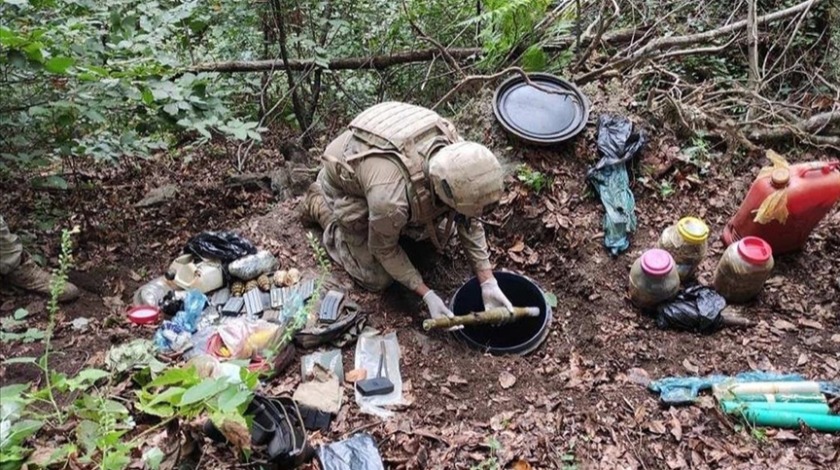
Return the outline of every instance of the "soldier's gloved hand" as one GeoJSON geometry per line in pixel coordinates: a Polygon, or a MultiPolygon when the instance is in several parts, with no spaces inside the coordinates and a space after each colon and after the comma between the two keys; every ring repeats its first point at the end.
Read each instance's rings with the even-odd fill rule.
{"type": "Polygon", "coordinates": [[[453,317],[454,315],[447,307],[442,299],[433,291],[430,290],[422,297],[429,310],[430,316],[434,319],[448,317],[453,317]]]}
{"type": "Polygon", "coordinates": [[[506,308],[509,312],[513,313],[513,305],[501,290],[496,279],[491,277],[491,278],[481,283],[482,301],[483,299],[485,311],[495,308],[506,308]]]}
{"type": "MultiPolygon", "coordinates": [[[[452,317],[454,317],[454,314],[447,307],[442,299],[433,291],[429,290],[423,297],[423,299],[426,304],[430,314],[433,319],[452,317]]],[[[462,326],[456,326],[446,331],[452,331],[463,328],[462,326]]]]}

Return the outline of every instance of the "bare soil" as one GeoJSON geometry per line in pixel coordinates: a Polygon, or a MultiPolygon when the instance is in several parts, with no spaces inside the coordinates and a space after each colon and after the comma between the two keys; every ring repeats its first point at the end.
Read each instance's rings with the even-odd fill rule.
{"type": "MultiPolygon", "coordinates": [[[[348,387],[344,406],[327,436],[314,435],[313,442],[330,442],[362,430],[374,434],[388,468],[488,469],[494,458],[501,468],[705,469],[840,468],[840,437],[809,431],[750,430],[718,412],[709,397],[692,407],[664,408],[635,378],[716,373],[731,374],[753,369],[795,372],[814,379],[839,380],[840,364],[840,213],[835,209],[819,227],[803,252],[777,258],[775,272],[759,299],[740,310],[758,325],[748,330],[727,329],[708,335],[658,330],[654,321],[632,308],[625,296],[629,264],[646,248],[654,244],[662,229],[684,215],[701,216],[714,231],[709,254],[700,269],[699,281],[707,284],[724,247],[718,236],[763,162],[758,156],[711,155],[707,174],[680,159],[687,143],[677,141],[667,129],[634,117],[650,137],[633,182],[639,225],[629,252],[612,259],[602,247],[602,206],[585,183],[586,168],[596,162],[594,115],[608,111],[627,113],[628,102],[610,88],[590,88],[594,118],[583,135],[561,149],[533,149],[506,138],[493,123],[485,103],[467,108],[455,118],[468,137],[482,139],[514,166],[523,161],[553,178],[553,184],[538,196],[510,175],[508,196],[486,225],[495,266],[526,274],[559,298],[550,334],[543,347],[527,357],[494,357],[470,349],[446,334],[425,334],[420,326],[425,314],[422,302],[399,285],[378,296],[354,289],[350,295],[365,309],[372,327],[397,331],[402,351],[402,375],[410,404],[387,423],[359,413],[348,387]],[[506,390],[498,380],[503,371],[512,374],[517,382],[506,390]],[[670,181],[676,192],[663,197],[659,182],[670,181]]],[[[91,168],[96,190],[49,194],[50,202],[64,207],[73,222],[87,221],[77,252],[78,269],[70,278],[85,290],[81,299],[65,307],[54,345],[62,354],[58,368],[71,373],[86,364],[100,364],[108,346],[154,331],[128,325],[121,314],[138,284],[160,272],[191,236],[205,229],[235,228],[280,257],[282,264],[313,271],[315,264],[305,233],[318,231],[301,223],[295,210],[297,198],[277,203],[269,192],[226,188],[219,168],[230,168],[222,153],[196,153],[191,162],[162,158],[116,169],[91,168]],[[174,181],[181,189],[181,197],[154,209],[135,209],[132,205],[151,187],[174,181]],[[80,315],[92,319],[90,332],[74,332],[68,322],[80,315]]],[[[5,215],[12,227],[38,234],[37,247],[53,259],[57,231],[36,229],[34,202],[44,197],[18,179],[2,183],[13,190],[0,195],[5,215]]],[[[429,257],[429,246],[410,249],[431,288],[450,296],[471,274],[457,246],[441,256],[429,257]]],[[[35,323],[45,321],[44,303],[32,295],[2,287],[2,314],[29,304],[35,323]]],[[[232,468],[233,454],[208,442],[201,462],[209,468],[232,468]]],[[[37,372],[24,366],[0,367],[1,383],[39,380],[37,372]]],[[[258,171],[289,163],[279,151],[255,154],[249,170],[258,171]]],[[[297,382],[297,367],[265,386],[272,393],[292,392],[297,382]]],[[[39,345],[0,344],[1,358],[39,354],[39,345]]],[[[790,162],[818,159],[825,155],[788,153],[790,162]]],[[[335,268],[336,281],[351,286],[345,272],[335,268]]],[[[346,347],[345,369],[352,365],[352,347],[346,347]]],[[[298,155],[297,161],[314,167],[314,160],[298,155]]]]}

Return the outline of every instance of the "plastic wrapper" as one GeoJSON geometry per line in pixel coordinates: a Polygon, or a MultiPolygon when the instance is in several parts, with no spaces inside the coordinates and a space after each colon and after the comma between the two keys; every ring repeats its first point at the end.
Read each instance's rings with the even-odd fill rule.
{"type": "Polygon", "coordinates": [[[597,145],[601,158],[598,163],[587,171],[587,179],[597,192],[605,208],[604,227],[604,244],[613,255],[617,255],[629,248],[629,234],[636,230],[635,199],[629,187],[629,177],[626,164],[639,154],[645,142],[644,135],[635,131],[632,122],[620,116],[603,115],[599,117],[597,145]]]}
{"type": "MultiPolygon", "coordinates": [[[[800,375],[796,374],[784,374],[760,371],[749,371],[738,374],[734,377],[723,375],[711,375],[703,377],[668,377],[650,382],[647,389],[660,394],[660,401],[667,405],[682,405],[694,403],[698,395],[702,391],[711,389],[714,385],[729,382],[735,383],[758,382],[798,382],[807,380],[800,375]]],[[[839,384],[828,382],[820,382],[820,391],[827,394],[836,395],[840,390],[839,384]]]]}
{"type": "Polygon", "coordinates": [[[321,470],[384,470],[384,466],[376,444],[372,436],[368,434],[362,433],[345,440],[319,447],[317,452],[321,470]]]}
{"type": "Polygon", "coordinates": [[[193,289],[188,291],[184,300],[183,309],[175,315],[173,322],[177,324],[190,333],[194,333],[198,328],[198,324],[208,300],[206,296],[198,290],[193,289]]]}
{"type": "Polygon", "coordinates": [[[722,325],[723,319],[721,313],[726,306],[726,300],[712,289],[704,286],[693,286],[681,293],[673,300],[657,307],[657,326],[662,329],[675,329],[706,333],[716,331],[722,325]]]}
{"type": "Polygon", "coordinates": [[[401,405],[405,404],[402,392],[402,381],[400,371],[400,349],[396,333],[393,332],[383,336],[368,332],[361,335],[356,345],[354,364],[354,369],[366,369],[368,378],[375,378],[378,374],[383,342],[385,349],[385,365],[383,369],[383,376],[387,376],[394,385],[394,390],[389,394],[369,396],[363,396],[355,389],[355,399],[362,412],[375,415],[382,418],[387,418],[393,415],[391,411],[383,407],[401,405]],[[387,375],[384,373],[387,368],[387,375]]]}
{"type": "Polygon", "coordinates": [[[123,344],[111,347],[106,355],[105,362],[106,367],[110,370],[119,373],[147,367],[154,373],[158,373],[164,370],[166,366],[155,358],[153,353],[154,349],[154,344],[150,341],[146,339],[135,339],[128,343],[123,344]]]}
{"type": "Polygon", "coordinates": [[[189,240],[184,249],[184,253],[189,253],[204,259],[213,259],[218,260],[224,263],[228,263],[238,259],[257,252],[256,247],[248,240],[233,232],[221,231],[223,232],[203,232],[189,240]]]}
{"type": "Polygon", "coordinates": [[[244,257],[232,262],[228,265],[228,271],[231,276],[245,281],[254,279],[261,275],[275,270],[279,264],[276,259],[268,250],[260,250],[259,252],[244,257]]]}
{"type": "Polygon", "coordinates": [[[238,317],[225,322],[220,326],[217,331],[224,345],[230,353],[230,358],[241,359],[247,359],[265,349],[273,347],[277,342],[281,332],[279,325],[261,320],[250,321],[243,317],[238,317]]]}

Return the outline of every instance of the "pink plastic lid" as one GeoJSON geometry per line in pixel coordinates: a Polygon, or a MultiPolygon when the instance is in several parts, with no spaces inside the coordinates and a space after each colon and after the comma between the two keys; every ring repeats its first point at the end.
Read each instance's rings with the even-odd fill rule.
{"type": "Polygon", "coordinates": [[[668,274],[674,267],[674,261],[672,257],[667,251],[660,249],[651,249],[642,254],[641,261],[641,267],[646,274],[659,277],[668,274]]]}
{"type": "Polygon", "coordinates": [[[161,311],[158,307],[145,305],[141,305],[130,308],[127,312],[128,319],[132,322],[139,325],[154,324],[160,319],[161,311]]]}
{"type": "Polygon", "coordinates": [[[770,245],[762,239],[754,236],[746,236],[738,244],[738,252],[742,258],[752,265],[760,265],[766,263],[772,256],[772,249],[770,245]]]}

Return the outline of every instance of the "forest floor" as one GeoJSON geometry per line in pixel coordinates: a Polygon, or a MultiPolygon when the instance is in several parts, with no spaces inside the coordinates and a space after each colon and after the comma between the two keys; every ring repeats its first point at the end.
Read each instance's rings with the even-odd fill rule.
{"type": "MultiPolygon", "coordinates": [[[[638,229],[628,252],[611,259],[602,246],[602,205],[587,187],[583,175],[598,158],[595,143],[597,114],[609,111],[627,114],[632,104],[610,85],[586,87],[593,102],[593,119],[583,134],[562,149],[534,149],[507,139],[493,122],[488,99],[477,99],[454,119],[466,136],[486,143],[513,166],[524,162],[554,179],[549,188],[537,195],[510,174],[508,195],[487,226],[494,266],[526,274],[558,299],[550,334],[542,347],[529,356],[494,357],[466,347],[445,333],[427,334],[420,328],[425,311],[421,301],[397,285],[378,297],[354,288],[349,295],[368,313],[369,323],[380,330],[397,330],[402,353],[401,370],[410,403],[387,422],[359,412],[348,387],[342,409],[327,435],[312,438],[318,442],[330,442],[364,429],[376,438],[387,467],[412,469],[573,468],[633,469],[690,468],[796,469],[840,467],[840,436],[801,430],[748,429],[718,412],[707,396],[694,407],[662,408],[656,396],[637,383],[640,376],[655,378],[679,375],[732,374],[753,369],[798,373],[813,379],[838,380],[840,373],[840,213],[836,209],[817,229],[803,252],[777,258],[773,276],[758,299],[740,310],[758,324],[747,330],[726,329],[707,335],[662,330],[631,306],[626,297],[628,266],[644,249],[653,245],[662,229],[684,215],[701,216],[713,230],[709,253],[700,270],[699,281],[707,284],[723,248],[719,234],[765,160],[708,153],[704,173],[686,157],[689,143],[635,117],[650,138],[632,187],[637,200],[638,229]],[[503,388],[498,379],[505,371],[516,378],[514,386],[503,388]]],[[[0,203],[11,228],[38,236],[30,248],[54,261],[59,236],[43,224],[54,218],[83,224],[71,279],[84,291],[80,299],[65,306],[53,342],[57,367],[69,373],[101,364],[108,348],[136,337],[152,337],[153,329],[133,326],[124,320],[124,309],[138,285],[162,272],[190,237],[204,230],[235,229],[278,256],[282,265],[314,270],[315,264],[295,208],[307,176],[292,187],[292,197],[279,203],[270,190],[236,188],[225,184],[231,157],[221,147],[176,157],[167,156],[116,166],[92,166],[82,172],[90,189],[47,192],[33,189],[26,181],[5,181],[0,203]],[[177,184],[180,195],[160,206],[140,210],[133,206],[148,190],[169,183],[177,184]],[[89,330],[80,334],[69,323],[80,316],[90,319],[89,330]]],[[[417,260],[430,287],[449,296],[471,275],[457,247],[441,256],[417,260]]],[[[275,134],[248,162],[248,171],[261,172],[280,166],[316,167],[315,153],[290,151],[275,134]]],[[[25,306],[33,326],[46,321],[45,300],[1,286],[0,315],[25,306]]],[[[234,457],[229,450],[207,443],[201,462],[205,468],[231,468],[234,457]]],[[[0,366],[0,382],[40,381],[38,370],[22,365],[0,366]]],[[[0,343],[0,358],[38,355],[41,343],[0,343]]],[[[299,379],[298,367],[292,367],[265,387],[272,393],[292,392],[299,379]]],[[[791,162],[818,159],[822,154],[786,154],[791,162]]],[[[345,368],[352,364],[353,347],[345,348],[345,368]]],[[[334,275],[349,286],[348,277],[337,267],[334,275]]]]}

